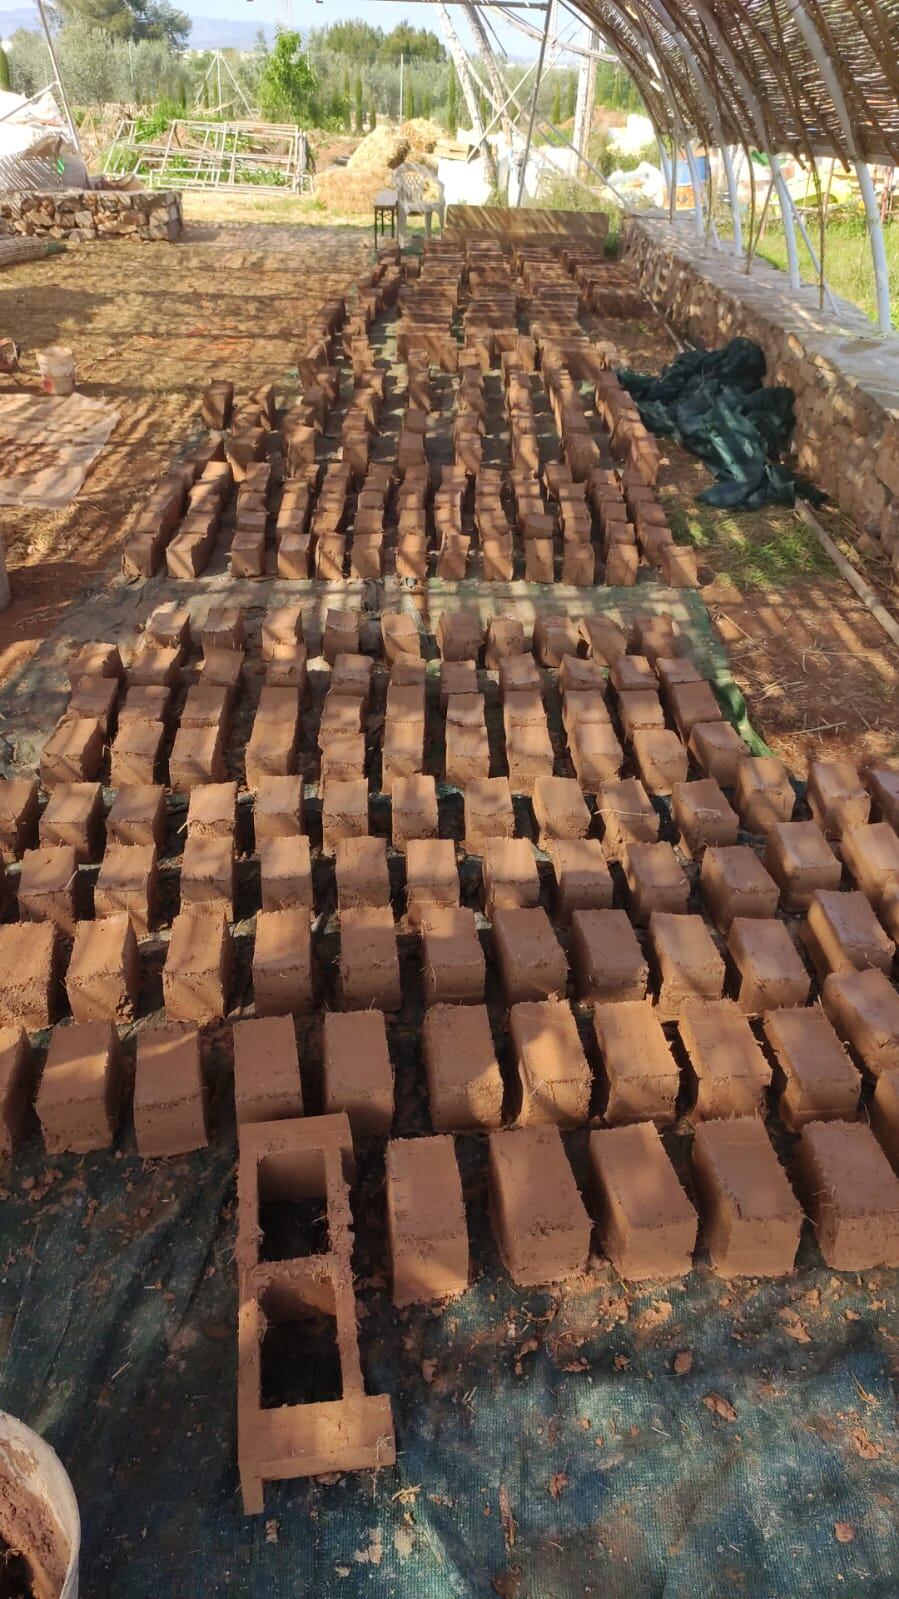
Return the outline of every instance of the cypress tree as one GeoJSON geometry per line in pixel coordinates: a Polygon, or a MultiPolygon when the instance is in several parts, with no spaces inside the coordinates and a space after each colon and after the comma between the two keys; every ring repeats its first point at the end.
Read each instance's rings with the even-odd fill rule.
{"type": "Polygon", "coordinates": [[[447,114],[447,130],[454,139],[458,131],[458,88],[455,68],[451,65],[449,80],[447,114]]]}
{"type": "Polygon", "coordinates": [[[355,87],[355,132],[360,135],[364,132],[364,113],[363,86],[361,72],[356,76],[355,87]]]}
{"type": "Polygon", "coordinates": [[[556,128],[560,125],[562,118],[561,87],[557,80],[554,89],[550,120],[556,128]]]}
{"type": "Polygon", "coordinates": [[[10,71],[8,55],[4,48],[0,45],[0,90],[7,91],[10,89],[10,71]]]}

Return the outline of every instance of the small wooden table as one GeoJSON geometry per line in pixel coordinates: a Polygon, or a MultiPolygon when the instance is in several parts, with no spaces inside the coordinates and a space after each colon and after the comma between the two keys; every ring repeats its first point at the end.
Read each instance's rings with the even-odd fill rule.
{"type": "Polygon", "coordinates": [[[374,200],[374,243],[377,250],[379,234],[383,238],[387,236],[387,225],[389,220],[390,234],[391,238],[396,238],[398,215],[398,195],[396,189],[386,189],[377,193],[374,200]]]}

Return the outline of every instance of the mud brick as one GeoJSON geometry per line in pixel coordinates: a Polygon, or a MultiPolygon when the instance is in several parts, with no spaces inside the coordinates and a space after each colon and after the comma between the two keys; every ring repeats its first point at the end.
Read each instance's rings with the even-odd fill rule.
{"type": "Polygon", "coordinates": [[[119,1047],[115,1029],[109,1021],[77,1022],[54,1029],[38,1087],[35,1104],[47,1152],[53,1154],[65,1151],[83,1153],[109,1147],[115,1136],[121,1097],[121,1072],[119,1047]]]}
{"type": "Polygon", "coordinates": [[[605,1120],[610,1126],[650,1120],[662,1126],[673,1124],[679,1084],[679,1071],[656,1014],[644,1000],[597,1005],[594,1014],[594,1028],[602,1062],[606,1093],[605,1120]]]}
{"type": "Polygon", "coordinates": [[[510,838],[486,838],[483,844],[483,861],[482,865],[484,906],[487,916],[492,919],[497,908],[529,908],[539,905],[540,892],[539,875],[530,840],[510,838]]]}
{"type": "Polygon", "coordinates": [[[795,794],[785,767],[782,762],[772,757],[750,757],[745,755],[738,760],[735,783],[735,805],[744,828],[749,832],[766,836],[772,827],[779,822],[791,820],[795,803],[795,794]]]}
{"type": "Polygon", "coordinates": [[[702,895],[714,923],[721,932],[726,934],[735,916],[769,918],[775,915],[778,902],[778,885],[769,872],[759,859],[749,846],[709,846],[703,855],[700,877],[702,895]]]}
{"type": "Polygon", "coordinates": [[[695,1094],[694,1115],[699,1120],[763,1114],[766,1090],[771,1080],[771,1070],[756,1040],[747,1018],[733,1001],[723,999],[716,1002],[704,1003],[693,1001],[685,1003],[678,1019],[679,1034],[688,1059],[695,1094]]]}
{"type": "Polygon", "coordinates": [[[232,963],[232,945],[225,913],[218,905],[191,906],[175,917],[163,970],[163,990],[166,1013],[169,1020],[205,1023],[226,1015],[232,963]]]}
{"type": "Polygon", "coordinates": [[[700,771],[707,776],[714,779],[724,787],[731,788],[735,786],[739,763],[748,755],[747,746],[728,721],[720,720],[711,722],[694,724],[690,734],[688,749],[700,771]]]}
{"type": "Polygon", "coordinates": [[[899,828],[899,769],[884,766],[870,765],[864,773],[864,782],[871,796],[876,820],[886,821],[895,829],[899,828]]]}
{"type": "MultiPolygon", "coordinates": [[[[696,588],[699,583],[697,550],[668,541],[659,540],[660,545],[660,564],[663,581],[671,588],[696,588]]],[[[660,527],[658,534],[663,533],[660,527]]]]}
{"type": "Polygon", "coordinates": [[[797,1133],[807,1122],[823,1120],[855,1120],[861,1089],[861,1076],[852,1064],[844,1047],[819,1005],[780,1009],[767,1014],[763,1022],[765,1036],[774,1058],[774,1080],[779,1099],[779,1111],[785,1127],[797,1133]]]}
{"type": "Polygon", "coordinates": [[[363,729],[363,717],[364,707],[362,698],[357,695],[342,696],[329,692],[326,697],[323,705],[318,737],[319,746],[323,749],[333,740],[347,734],[358,735],[363,729]]]}
{"type": "Polygon", "coordinates": [[[554,547],[551,540],[531,539],[525,543],[525,569],[524,576],[526,582],[538,584],[551,584],[555,581],[554,566],[554,547]]]}
{"type": "Polygon", "coordinates": [[[394,776],[391,783],[392,841],[395,848],[402,850],[408,840],[435,838],[438,830],[438,807],[435,779],[431,776],[418,773],[394,776]]]}
{"type": "Polygon", "coordinates": [[[490,774],[490,750],[486,726],[482,724],[478,727],[461,726],[455,722],[448,721],[446,727],[445,750],[445,781],[464,790],[472,781],[488,778],[490,774]]]}
{"type": "Polygon", "coordinates": [[[200,1037],[196,1027],[171,1023],[143,1030],[138,1034],[134,1094],[134,1122],[138,1153],[144,1158],[172,1156],[207,1147],[207,1137],[200,1037]]]}
{"type": "Polygon", "coordinates": [[[77,717],[63,717],[45,742],[40,759],[40,780],[43,787],[49,789],[59,783],[90,781],[97,778],[103,759],[105,739],[102,723],[96,719],[77,717]]]}
{"type": "Polygon", "coordinates": [[[291,688],[298,692],[301,703],[305,700],[307,687],[307,647],[303,644],[298,644],[292,656],[284,656],[268,662],[266,666],[266,685],[291,688]]]}
{"type": "Polygon", "coordinates": [[[309,911],[301,906],[277,911],[262,911],[256,917],[256,934],[253,961],[253,984],[257,1016],[268,1015],[302,1014],[312,1010],[315,1002],[310,916],[309,911]]]}
{"type": "Polygon", "coordinates": [[[110,840],[118,844],[149,845],[161,848],[165,844],[167,821],[165,788],[155,785],[134,785],[121,788],[114,800],[107,818],[107,834],[110,840]]]}
{"type": "Polygon", "coordinates": [[[68,674],[70,686],[74,686],[83,676],[101,676],[124,680],[125,674],[118,647],[113,643],[91,642],[78,646],[68,658],[68,674]]]}
{"type": "MultiPolygon", "coordinates": [[[[885,1071],[878,1079],[873,1099],[869,1108],[870,1126],[895,1171],[899,1172],[899,1069],[885,1071]]],[[[0,1126],[0,1137],[2,1137],[2,1126],[0,1126]]]]}
{"type": "Polygon", "coordinates": [[[122,547],[122,571],[125,578],[138,577],[152,577],[158,572],[163,558],[164,541],[159,534],[148,534],[132,533],[125,541],[122,547]]]}
{"type": "Polygon", "coordinates": [[[422,1031],[422,1043],[428,1087],[431,1122],[437,1132],[465,1131],[498,1127],[502,1118],[503,1084],[490,1027],[489,1015],[484,1005],[438,1005],[426,1010],[422,1031]]]}
{"type": "MultiPolygon", "coordinates": [[[[624,759],[623,751],[610,725],[604,721],[582,718],[578,710],[578,719],[573,723],[569,736],[570,752],[580,786],[587,793],[598,794],[605,783],[617,777],[624,759]]],[[[574,696],[565,697],[570,701],[574,696]]]]}
{"type": "Polygon", "coordinates": [[[800,935],[821,982],[832,972],[876,968],[889,976],[897,947],[880,925],[867,898],[862,892],[817,891],[812,898],[800,935]]]}
{"type": "Polygon", "coordinates": [[[603,823],[602,849],[607,859],[623,862],[629,847],[635,843],[653,844],[658,840],[659,818],[643,785],[637,778],[610,779],[602,783],[597,795],[597,812],[603,823]]]}
{"type": "Polygon", "coordinates": [[[422,957],[425,1004],[476,1004],[484,1001],[485,961],[478,937],[474,911],[460,907],[444,908],[435,906],[425,909],[421,919],[422,957]]]}
{"type": "Polygon", "coordinates": [[[225,430],[230,424],[234,398],[234,383],[226,380],[215,380],[208,385],[203,395],[201,408],[204,425],[214,430],[225,430]]]}
{"type": "Polygon", "coordinates": [[[552,862],[555,880],[555,919],[563,926],[569,925],[574,911],[579,910],[612,908],[613,885],[600,843],[594,839],[552,840],[547,844],[547,852],[552,862]]]}
{"type": "Polygon", "coordinates": [[[394,1302],[397,1306],[446,1300],[468,1289],[469,1261],[468,1235],[460,1174],[451,1136],[438,1136],[390,1141],[386,1153],[387,1216],[394,1302]]]}
{"type": "Polygon", "coordinates": [[[368,785],[363,777],[355,780],[329,782],[323,789],[322,812],[323,850],[327,853],[333,853],[339,839],[365,837],[369,830],[368,805],[368,785]]]}
{"type": "Polygon", "coordinates": [[[388,722],[400,722],[408,720],[424,725],[426,713],[426,692],[424,679],[417,683],[397,683],[392,681],[388,684],[386,703],[386,716],[388,722]]]}
{"type": "Polygon", "coordinates": [[[395,560],[396,576],[422,583],[426,579],[428,563],[428,541],[425,533],[417,534],[401,533],[398,539],[395,560]]]}
{"type": "Polygon", "coordinates": [[[440,687],[441,709],[445,715],[450,699],[465,696],[476,696],[478,692],[477,666],[473,660],[445,662],[441,664],[440,675],[440,687]]]}
{"type": "Polygon", "coordinates": [[[600,910],[574,910],[571,920],[570,957],[579,999],[598,1004],[644,1000],[647,990],[648,966],[626,913],[619,910],[604,909],[600,910]]]}
{"type": "Polygon", "coordinates": [[[503,660],[524,655],[525,647],[524,628],[520,619],[513,615],[501,615],[490,618],[487,625],[487,634],[485,656],[485,664],[489,669],[498,670],[503,660]]]}
{"type": "Polygon", "coordinates": [[[168,577],[173,580],[191,580],[199,576],[208,563],[211,555],[217,517],[209,517],[209,526],[203,530],[186,530],[183,525],[181,530],[168,545],[165,551],[165,558],[168,577]]]}
{"type": "Polygon", "coordinates": [[[727,937],[727,949],[739,978],[738,1004],[747,1015],[756,1015],[783,1007],[801,1006],[807,1003],[811,985],[810,979],[786,925],[778,920],[739,915],[732,918],[727,937]]]}
{"type": "Polygon", "coordinates": [[[25,849],[33,845],[37,841],[39,798],[38,785],[34,780],[19,780],[0,781],[0,854],[5,859],[20,857],[25,849]]]}
{"type": "Polygon", "coordinates": [[[662,1280],[684,1276],[690,1271],[698,1226],[697,1216],[679,1181],[653,1122],[642,1121],[631,1125],[593,1131],[590,1136],[589,1151],[591,1187],[596,1203],[600,1241],[617,1272],[624,1280],[662,1280]]]}
{"type": "Polygon", "coordinates": [[[23,1027],[29,1032],[36,1032],[51,1025],[56,1015],[60,961],[58,927],[53,920],[24,919],[18,923],[0,924],[0,962],[4,975],[0,996],[0,1024],[4,1027],[23,1027]]]}
{"type": "Polygon", "coordinates": [[[624,864],[628,891],[631,917],[639,925],[647,925],[653,911],[664,911],[675,914],[685,914],[689,897],[689,883],[669,842],[659,842],[651,844],[634,843],[628,847],[624,864]]]}
{"type": "Polygon", "coordinates": [[[296,769],[296,724],[274,720],[260,720],[258,714],[250,737],[245,748],[245,768],[247,787],[255,792],[272,777],[292,775],[296,769]]]}
{"type": "Polygon", "coordinates": [[[110,781],[114,788],[133,786],[154,786],[160,770],[166,734],[164,722],[139,719],[124,721],[120,726],[110,751],[110,781]]]}
{"type": "Polygon", "coordinates": [[[816,1232],[818,1245],[830,1270],[855,1272],[899,1265],[899,1180],[870,1128],[859,1122],[817,1121],[802,1128],[796,1168],[797,1181],[816,1232]]]}
{"type": "Polygon", "coordinates": [[[28,1036],[22,1026],[2,1026],[0,1030],[0,1155],[8,1157],[17,1149],[26,1131],[27,1115],[33,1092],[34,1064],[28,1036]]]}
{"type": "Polygon", "coordinates": [[[196,786],[206,783],[221,783],[226,775],[222,749],[223,737],[221,725],[201,726],[186,726],[182,724],[176,735],[169,761],[170,784],[173,790],[188,793],[196,786]]]}
{"type": "Polygon", "coordinates": [[[389,1135],[394,1109],[393,1070],[389,1054],[385,1018],[380,1010],[351,1011],[325,1014],[323,1026],[323,1107],[326,1114],[341,1111],[347,1113],[354,1138],[389,1135]]]}
{"type": "Polygon", "coordinates": [[[402,998],[395,926],[390,907],[350,910],[341,915],[339,973],[341,1002],[343,1010],[365,1010],[373,1007],[388,1011],[399,1010],[402,998]]]}
{"type": "Polygon", "coordinates": [[[302,607],[298,604],[282,606],[270,605],[263,619],[261,634],[261,654],[265,662],[285,657],[292,657],[297,645],[303,642],[303,630],[302,607]]]}
{"type": "Polygon", "coordinates": [[[407,914],[410,925],[419,926],[425,912],[433,908],[451,908],[459,905],[460,886],[454,843],[449,839],[432,837],[410,837],[404,841],[406,857],[407,914]]]}
{"type": "Polygon", "coordinates": [[[39,842],[42,849],[60,845],[70,845],[75,849],[77,862],[84,863],[96,858],[102,851],[103,821],[104,814],[102,789],[100,784],[88,783],[59,784],[52,792],[47,806],[40,820],[39,842]]]}
{"type": "Polygon", "coordinates": [[[180,878],[180,894],[182,910],[212,909],[223,912],[228,921],[233,921],[235,872],[233,836],[201,835],[189,831],[182,856],[180,878]]]}
{"type": "Polygon", "coordinates": [[[438,619],[435,632],[440,658],[448,662],[468,661],[475,662],[484,641],[485,627],[476,609],[461,608],[454,611],[443,611],[438,619]]]}
{"type": "Polygon", "coordinates": [[[652,666],[646,657],[638,655],[625,655],[619,656],[612,666],[608,677],[617,694],[644,691],[657,691],[657,678],[652,666]]]}
{"type": "Polygon", "coordinates": [[[740,820],[728,803],[717,781],[709,778],[674,785],[672,792],[672,812],[681,837],[681,847],[693,860],[701,860],[707,846],[729,846],[736,845],[740,820]]]}
{"type": "Polygon", "coordinates": [[[567,700],[570,694],[590,694],[604,699],[607,679],[605,671],[599,662],[593,658],[585,659],[569,654],[563,656],[559,672],[559,686],[567,700]]]}
{"type": "Polygon", "coordinates": [[[633,544],[618,541],[611,543],[606,560],[604,578],[605,584],[610,587],[630,587],[636,584],[639,565],[639,552],[633,544]]]}
{"type": "Polygon", "coordinates": [[[537,707],[538,720],[542,706],[543,676],[532,655],[528,654],[512,654],[500,659],[499,668],[499,684],[501,696],[504,701],[519,695],[527,695],[537,707]]]}
{"type": "Polygon", "coordinates": [[[311,538],[308,533],[294,532],[285,532],[279,539],[277,547],[277,574],[279,578],[287,580],[304,580],[309,576],[311,561],[311,538]]]}
{"type": "Polygon", "coordinates": [[[169,601],[156,606],[145,623],[145,636],[157,645],[189,651],[192,644],[192,621],[190,609],[187,605],[176,601],[169,601]]]}
{"type": "Polygon", "coordinates": [[[545,911],[540,907],[520,909],[498,908],[493,919],[493,944],[506,1004],[534,1000],[541,1000],[565,993],[568,971],[566,957],[557,940],[545,911]]]}
{"type": "Polygon", "coordinates": [[[871,797],[861,780],[855,766],[849,761],[810,761],[809,766],[806,797],[813,818],[828,838],[840,839],[847,828],[854,828],[869,822],[871,797]]]}
{"type": "Polygon", "coordinates": [[[545,1001],[514,1004],[509,1013],[509,1027],[516,1058],[518,1109],[516,1119],[520,1125],[550,1122],[560,1126],[575,1126],[585,1121],[589,1113],[592,1077],[571,1008],[567,1001],[554,998],[545,1001]]]}
{"type": "Polygon", "coordinates": [[[649,945],[658,988],[656,1012],[662,1022],[675,1020],[685,1002],[692,1000],[716,1000],[722,998],[725,975],[724,962],[701,916],[674,914],[655,911],[649,918],[649,945]]]}
{"type": "Polygon", "coordinates": [[[538,826],[540,843],[544,846],[552,839],[577,839],[586,837],[590,826],[590,813],[576,779],[541,776],[535,780],[532,801],[534,813],[538,826]]]}
{"type": "Polygon", "coordinates": [[[542,776],[551,776],[554,762],[554,754],[546,722],[515,726],[506,742],[506,753],[509,770],[509,781],[514,792],[528,794],[533,792],[535,781],[542,776]]]}
{"type": "Polygon", "coordinates": [[[843,861],[857,886],[867,897],[877,910],[881,907],[887,890],[899,882],[899,837],[888,822],[877,822],[847,828],[842,835],[841,850],[843,861]]]}
{"type": "Polygon", "coordinates": [[[329,692],[329,696],[348,697],[359,700],[363,707],[367,707],[370,695],[373,663],[370,658],[359,653],[343,652],[336,655],[332,668],[329,692]]]}
{"type": "Polygon", "coordinates": [[[120,733],[128,723],[139,722],[146,723],[153,722],[164,724],[168,721],[172,703],[172,688],[166,685],[135,685],[129,689],[125,698],[118,710],[117,720],[120,733]]]}
{"type": "Polygon", "coordinates": [[[514,570],[513,541],[510,535],[504,538],[484,537],[481,548],[483,580],[487,582],[509,582],[513,580],[514,570]]]}
{"type": "Polygon", "coordinates": [[[347,539],[343,534],[320,534],[315,544],[315,575],[318,580],[336,582],[343,578],[346,561],[347,539]]]}
{"type": "Polygon", "coordinates": [[[189,688],[180,717],[180,731],[193,728],[214,729],[221,734],[222,740],[227,736],[230,720],[230,709],[231,697],[228,690],[221,685],[201,682],[189,688]]]}
{"type": "Polygon", "coordinates": [[[416,660],[421,656],[421,641],[418,625],[413,616],[405,612],[390,613],[383,612],[380,619],[383,650],[386,663],[391,666],[399,659],[409,657],[416,660]]]}
{"type": "Polygon", "coordinates": [[[118,679],[86,676],[78,680],[72,689],[64,715],[86,720],[94,720],[101,724],[105,737],[109,736],[110,729],[114,721],[119,690],[118,679]]]}
{"type": "Polygon", "coordinates": [[[223,687],[227,691],[229,703],[233,703],[242,682],[244,665],[244,651],[220,649],[209,649],[204,656],[201,669],[201,682],[223,687]]]}
{"type": "Polygon", "coordinates": [[[564,616],[553,616],[545,617],[538,614],[534,623],[533,644],[535,658],[544,666],[559,668],[565,656],[576,656],[578,652],[578,634],[576,624],[564,616]]]}
{"type": "Polygon", "coordinates": [[[301,906],[312,912],[314,901],[309,840],[305,836],[291,835],[264,837],[260,839],[257,831],[257,845],[260,861],[261,901],[263,911],[273,911],[301,906]]]}
{"type": "Polygon", "coordinates": [[[877,1077],[883,1072],[899,1066],[899,994],[882,971],[874,969],[863,971],[845,971],[831,974],[824,982],[822,990],[823,1007],[839,1036],[845,1041],[872,1076],[877,1077]]]}
{"type": "Polygon", "coordinates": [[[650,794],[667,795],[671,793],[675,784],[687,781],[688,767],[687,752],[677,735],[666,729],[648,729],[634,733],[633,741],[633,753],[641,781],[650,794]]]}
{"type": "Polygon", "coordinates": [[[359,636],[359,618],[356,612],[328,609],[325,615],[323,634],[323,654],[327,662],[333,666],[339,654],[349,653],[358,654],[359,636]]]}
{"type": "Polygon", "coordinates": [[[635,733],[639,731],[664,728],[664,715],[658,694],[653,690],[645,690],[622,691],[618,697],[618,707],[623,733],[627,742],[632,742],[635,733]]]}
{"type": "Polygon", "coordinates": [[[265,1122],[303,1116],[304,1112],[297,1045],[293,1021],[290,1016],[274,1016],[237,1022],[234,1027],[234,1086],[237,1127],[252,1122],[265,1122]]]}
{"type": "Polygon", "coordinates": [[[77,924],[71,958],[65,982],[72,1013],[76,1022],[99,1020],[126,1022],[133,1018],[138,999],[140,983],[140,965],[136,936],[129,917],[125,913],[92,921],[82,921],[77,924]]]}
{"type": "MultiPolygon", "coordinates": [[[[699,682],[673,683],[668,692],[669,705],[680,734],[685,741],[689,740],[694,725],[710,723],[722,719],[721,709],[710,684],[703,680],[699,682]]],[[[648,650],[644,649],[643,653],[648,655],[648,650]]]]}
{"type": "Polygon", "coordinates": [[[557,1126],[542,1126],[490,1132],[489,1138],[488,1187],[490,1215],[500,1254],[512,1280],[523,1286],[533,1286],[585,1272],[589,1251],[591,1223],[577,1188],[557,1126]]]}
{"type": "Polygon", "coordinates": [[[704,1237],[714,1271],[724,1278],[782,1276],[793,1271],[804,1216],[759,1117],[753,1116],[725,1120],[706,1121],[697,1126],[692,1149],[692,1167],[704,1237]]]}
{"type": "Polygon", "coordinates": [[[145,638],[141,647],[134,657],[128,669],[127,678],[129,688],[135,686],[163,686],[174,687],[180,682],[184,653],[180,646],[166,646],[145,638]]]}
{"type": "Polygon", "coordinates": [[[59,930],[69,934],[73,933],[78,913],[77,872],[77,853],[72,845],[57,845],[24,851],[18,889],[19,914],[22,921],[53,922],[59,930]]]}
{"type": "Polygon", "coordinates": [[[840,887],[841,865],[816,822],[776,823],[769,829],[764,860],[766,869],[779,888],[783,907],[787,910],[802,910],[807,908],[815,891],[819,889],[836,889],[840,887]]]}
{"type": "Polygon", "coordinates": [[[518,728],[537,727],[542,733],[547,731],[547,717],[539,686],[526,689],[507,690],[504,695],[503,708],[503,722],[505,735],[508,740],[518,728]]]}
{"type": "Polygon", "coordinates": [[[295,837],[303,832],[303,784],[300,776],[269,777],[261,783],[255,797],[254,808],[254,825],[257,848],[261,848],[263,842],[270,839],[295,837]]]}
{"type": "Polygon", "coordinates": [[[336,880],[339,912],[373,906],[390,906],[390,886],[385,839],[365,836],[358,838],[338,839],[336,846],[336,880]]]}
{"type": "Polygon", "coordinates": [[[513,838],[515,827],[511,791],[508,779],[500,777],[483,779],[468,785],[464,794],[465,840],[466,850],[470,853],[478,854],[485,839],[498,837],[513,838]]]}
{"type": "Polygon", "coordinates": [[[188,807],[187,820],[187,835],[192,837],[234,841],[237,824],[237,785],[235,781],[201,786],[192,791],[188,807]]]}
{"type": "Polygon", "coordinates": [[[357,531],[354,535],[350,553],[350,577],[362,580],[376,580],[381,577],[383,570],[383,539],[382,535],[364,536],[357,531]]]}

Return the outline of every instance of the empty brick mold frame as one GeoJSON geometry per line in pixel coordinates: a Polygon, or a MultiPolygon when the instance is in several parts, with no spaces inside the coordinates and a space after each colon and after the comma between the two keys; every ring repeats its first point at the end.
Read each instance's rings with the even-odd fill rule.
{"type": "Polygon", "coordinates": [[[351,1262],[353,1239],[348,1186],[353,1167],[350,1125],[344,1113],[301,1120],[246,1124],[240,1131],[236,1260],[239,1299],[238,1454],[245,1513],[262,1513],[265,1482],[392,1465],[396,1457],[390,1398],[365,1394],[359,1354],[351,1262]]]}

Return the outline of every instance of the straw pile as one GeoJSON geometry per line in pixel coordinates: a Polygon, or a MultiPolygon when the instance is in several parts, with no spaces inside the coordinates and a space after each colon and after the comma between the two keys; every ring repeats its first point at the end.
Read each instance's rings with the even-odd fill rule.
{"type": "Polygon", "coordinates": [[[363,139],[344,166],[327,168],[316,177],[315,196],[327,206],[343,214],[360,214],[371,210],[377,192],[390,186],[392,171],[406,161],[427,162],[443,132],[438,125],[426,119],[415,118],[398,126],[383,125],[376,128],[363,139]]]}

